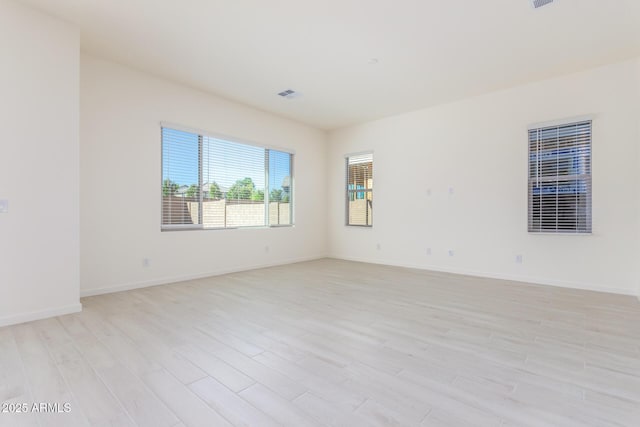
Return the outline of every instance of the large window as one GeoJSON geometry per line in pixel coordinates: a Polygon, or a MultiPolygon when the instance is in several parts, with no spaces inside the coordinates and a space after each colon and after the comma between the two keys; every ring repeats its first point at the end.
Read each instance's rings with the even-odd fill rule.
{"type": "Polygon", "coordinates": [[[347,225],[362,226],[372,226],[373,204],[373,153],[362,154],[349,156],[346,159],[346,193],[347,215],[346,221],[347,225]]]}
{"type": "Polygon", "coordinates": [[[528,186],[529,206],[529,215],[528,228],[530,232],[573,233],[590,233],[592,229],[591,212],[591,157],[592,125],[591,120],[574,123],[530,129],[529,134],[529,182],[528,186]]]}
{"type": "Polygon", "coordinates": [[[163,127],[162,132],[162,229],[201,229],[293,225],[292,195],[292,172],[293,154],[287,152],[234,142],[201,134],[163,127]]]}

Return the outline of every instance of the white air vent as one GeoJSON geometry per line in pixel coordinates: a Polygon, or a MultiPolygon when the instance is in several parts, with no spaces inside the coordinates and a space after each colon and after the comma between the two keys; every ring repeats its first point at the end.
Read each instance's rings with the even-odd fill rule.
{"type": "Polygon", "coordinates": [[[530,0],[532,5],[532,7],[536,9],[551,3],[555,0],[530,0]]]}
{"type": "Polygon", "coordinates": [[[293,90],[289,89],[278,93],[279,97],[280,96],[287,99],[291,99],[296,98],[300,96],[301,95],[293,90]]]}

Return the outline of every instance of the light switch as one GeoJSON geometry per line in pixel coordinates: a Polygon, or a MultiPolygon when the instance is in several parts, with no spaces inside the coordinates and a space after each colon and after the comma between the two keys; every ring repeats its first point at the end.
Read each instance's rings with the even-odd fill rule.
{"type": "Polygon", "coordinates": [[[9,211],[9,204],[8,200],[0,200],[0,213],[8,213],[9,211]]]}

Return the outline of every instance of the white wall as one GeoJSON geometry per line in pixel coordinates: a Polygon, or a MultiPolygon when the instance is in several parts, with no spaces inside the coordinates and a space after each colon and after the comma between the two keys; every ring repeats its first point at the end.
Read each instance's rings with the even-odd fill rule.
{"type": "Polygon", "coordinates": [[[83,55],[81,61],[81,293],[87,295],[239,270],[326,256],[326,183],[326,133],[291,121],[147,75],[110,62],[83,55]],[[161,153],[159,124],[161,120],[261,144],[295,150],[295,227],[289,228],[160,232],[160,199],[161,153]],[[143,257],[151,260],[150,268],[143,267],[143,257]]]}
{"type": "Polygon", "coordinates": [[[0,214],[0,326],[79,310],[79,176],[78,131],[79,33],[65,24],[11,1],[0,0],[0,48],[3,58],[0,68],[0,199],[9,199],[9,213],[0,214]]]}
{"type": "Polygon", "coordinates": [[[9,199],[10,211],[0,216],[0,325],[80,310],[79,292],[88,295],[330,255],[345,258],[632,294],[639,293],[640,215],[640,59],[331,132],[328,150],[324,132],[111,63],[79,54],[79,35],[75,28],[8,0],[0,0],[0,50],[7,59],[0,68],[0,200],[9,199]],[[292,228],[178,232],[160,232],[159,192],[160,170],[160,121],[172,122],[263,144],[296,150],[296,226],[292,228]],[[532,123],[587,114],[594,114],[593,205],[594,233],[590,236],[529,235],[526,231],[526,128],[532,123]],[[344,153],[375,149],[375,225],[373,229],[344,227],[344,153]],[[516,253],[524,256],[524,264],[515,264],[516,253]],[[143,267],[143,257],[152,260],[148,268],[143,267]]]}
{"type": "Polygon", "coordinates": [[[639,272],[637,267],[639,226],[638,187],[639,97],[635,87],[640,77],[636,61],[629,61],[424,110],[396,116],[332,132],[329,137],[329,223],[330,253],[333,257],[415,267],[630,294],[637,294],[639,272]],[[588,114],[595,115],[593,129],[593,235],[536,235],[527,233],[527,125],[588,114]],[[374,229],[344,227],[344,154],[374,149],[374,229]],[[517,253],[523,255],[523,264],[515,263],[517,253]],[[454,250],[454,257],[448,256],[448,249],[454,250]],[[453,195],[448,194],[449,187],[453,187],[453,195]]]}
{"type": "MultiPolygon", "coordinates": [[[[636,121],[638,129],[638,135],[637,142],[638,146],[637,159],[637,167],[640,168],[640,57],[636,62],[636,92],[637,100],[636,121]]],[[[636,280],[637,286],[637,294],[639,300],[640,298],[640,270],[636,280]]],[[[640,179],[636,181],[637,189],[637,193],[639,202],[640,204],[640,179]]],[[[640,242],[640,228],[639,226],[637,237],[637,241],[640,242]]],[[[640,260],[640,254],[639,252],[636,259],[640,260]]],[[[639,271],[640,269],[640,263],[637,263],[639,267],[638,266],[639,271]]],[[[640,211],[640,205],[639,208],[640,211]]]]}

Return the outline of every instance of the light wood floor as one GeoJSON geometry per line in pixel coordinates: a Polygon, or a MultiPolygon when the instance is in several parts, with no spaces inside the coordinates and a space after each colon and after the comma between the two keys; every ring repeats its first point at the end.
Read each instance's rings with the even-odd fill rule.
{"type": "Polygon", "coordinates": [[[407,426],[640,426],[640,304],[636,298],[332,260],[321,260],[83,299],[84,312],[0,329],[0,403],[70,403],[71,413],[0,414],[0,426],[140,425],[153,427],[170,426],[278,425],[407,426]]]}

